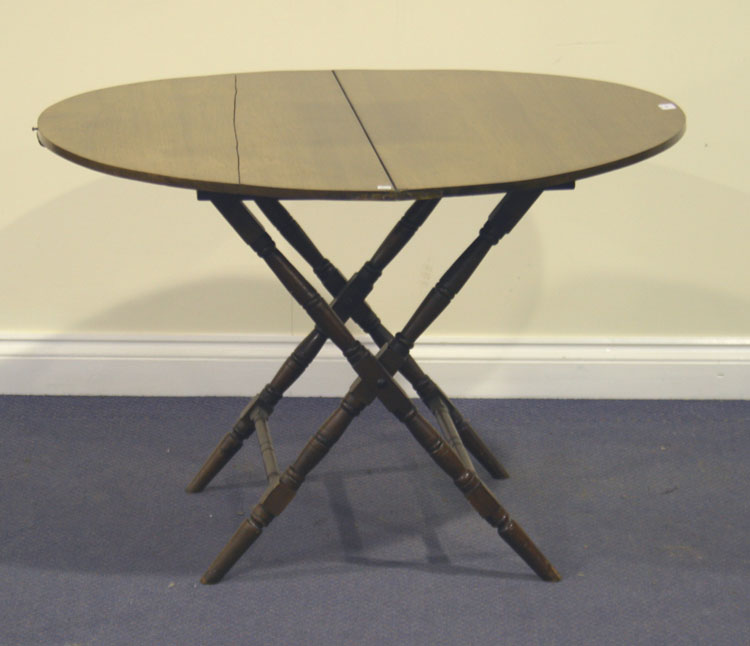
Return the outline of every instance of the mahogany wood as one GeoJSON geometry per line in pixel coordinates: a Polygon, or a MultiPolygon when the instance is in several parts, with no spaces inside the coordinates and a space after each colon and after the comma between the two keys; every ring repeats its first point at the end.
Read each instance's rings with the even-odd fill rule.
{"type": "Polygon", "coordinates": [[[665,97],[616,84],[552,76],[496,72],[351,70],[336,72],[291,72],[240,74],[141,83],[87,93],[53,105],[39,116],[37,137],[44,146],[73,162],[120,177],[207,191],[212,202],[241,237],[262,258],[293,297],[304,307],[317,327],[282,365],[274,380],[247,405],[232,431],[223,439],[189,488],[197,491],[239,450],[243,440],[256,429],[270,486],[201,580],[207,583],[219,581],[268,524],[290,503],[306,476],[329,451],[356,415],[376,397],[401,421],[479,513],[543,580],[559,580],[559,575],[476,474],[464,446],[494,474],[504,475],[502,467],[449,399],[409,356],[410,348],[466,282],[493,244],[509,231],[542,191],[645,159],[673,145],[684,133],[685,115],[665,97]],[[430,292],[398,335],[391,335],[364,299],[382,270],[413,233],[413,223],[394,229],[369,262],[348,281],[325,259],[278,203],[281,198],[392,199],[436,200],[444,195],[508,192],[475,239],[430,292]],[[266,419],[285,391],[317,353],[327,337],[340,348],[358,376],[339,405],[287,469],[280,474],[266,419]],[[301,252],[335,298],[329,306],[282,254],[240,199],[250,196],[301,252]],[[400,369],[437,417],[449,440],[445,442],[392,379],[400,369]],[[376,358],[357,341],[342,322],[350,316],[381,346],[376,358]]]}
{"type": "MultiPolygon", "coordinates": [[[[438,401],[443,401],[449,409],[460,436],[472,453],[494,479],[502,479],[510,477],[505,469],[454,405],[411,356],[407,356],[399,370],[407,379],[428,407],[435,413],[435,406],[438,401]]],[[[344,277],[321,253],[285,208],[276,200],[263,198],[255,200],[266,216],[292,246],[311,266],[326,288],[333,296],[337,295],[347,281],[344,277]]],[[[393,340],[393,335],[387,330],[373,310],[364,301],[354,308],[352,318],[372,339],[380,348],[393,340]]],[[[396,227],[407,226],[408,220],[402,219],[396,227]]]]}
{"type": "Polygon", "coordinates": [[[508,193],[493,211],[477,237],[441,278],[420,305],[405,326],[401,334],[412,344],[439,315],[463,286],[492,247],[517,224],[541,193],[541,190],[527,190],[508,193]]]}
{"type": "MultiPolygon", "coordinates": [[[[201,492],[230,460],[254,430],[253,420],[257,409],[262,408],[266,416],[271,416],[274,407],[283,394],[311,363],[324,344],[326,337],[315,328],[301,343],[283,364],[273,379],[245,408],[231,431],[221,441],[186,488],[187,493],[201,492]]],[[[348,299],[352,302],[345,312],[338,299],[334,308],[344,322],[350,315],[366,331],[380,347],[392,341],[393,337],[364,300],[364,293],[356,294],[341,273],[320,252],[301,227],[278,201],[260,197],[256,202],[269,220],[310,265],[332,295],[348,299]]],[[[407,355],[400,369],[435,415],[443,403],[453,417],[453,428],[458,427],[459,437],[464,438],[469,449],[495,479],[508,478],[507,472],[456,408],[411,357],[407,355]]],[[[403,247],[416,231],[418,227],[437,204],[437,200],[426,200],[414,204],[398,222],[368,263],[383,269],[403,247]]],[[[210,199],[210,194],[204,194],[201,198],[210,199]]],[[[368,267],[367,262],[361,271],[368,267]]]]}
{"type": "MultiPolygon", "coordinates": [[[[507,512],[471,468],[467,468],[459,456],[419,412],[391,376],[413,342],[400,334],[375,357],[351,335],[342,321],[276,247],[262,227],[239,199],[220,195],[211,200],[239,235],[268,265],[277,277],[313,320],[342,351],[352,367],[359,376],[339,406],[303,449],[294,463],[284,471],[277,483],[269,487],[253,510],[201,579],[205,584],[218,582],[267,525],[289,504],[309,472],[322,459],[343,433],[352,419],[376,397],[404,424],[437,464],[448,474],[470,503],[543,580],[557,581],[560,577],[552,565],[521,529],[514,525],[507,512]]],[[[519,195],[508,195],[494,211],[478,238],[483,244],[472,244],[441,280],[445,291],[460,288],[486,252],[484,246],[493,244],[515,224],[538,196],[538,191],[519,195]]],[[[426,307],[417,312],[419,321],[412,329],[421,329],[424,317],[437,316],[436,308],[426,307]]]]}
{"type": "Polygon", "coordinates": [[[257,431],[259,446],[269,486],[278,483],[280,473],[275,452],[272,441],[270,431],[267,424],[267,417],[263,411],[258,411],[255,416],[254,422],[254,426],[257,431]]]}
{"type": "MultiPolygon", "coordinates": [[[[540,190],[509,193],[492,212],[476,238],[444,274],[408,322],[404,330],[383,346],[377,356],[377,366],[390,377],[400,368],[417,338],[438,316],[468,279],[492,246],[511,230],[539,196],[540,190]]],[[[403,421],[403,403],[396,394],[383,391],[390,384],[383,374],[370,373],[371,378],[357,370],[360,376],[352,385],[349,392],[340,405],[338,414],[330,418],[345,426],[338,431],[336,438],[362,409],[377,397],[403,421]],[[390,402],[395,408],[389,407],[390,402]]],[[[451,441],[457,445],[459,457],[469,469],[474,470],[467,455],[463,460],[464,447],[458,434],[452,424],[447,429],[451,441]]],[[[432,399],[428,402],[439,417],[444,411],[442,402],[432,399]]],[[[425,432],[422,425],[417,424],[416,428],[425,432]]]]}
{"type": "MultiPolygon", "coordinates": [[[[299,226],[287,215],[283,218],[280,205],[269,200],[258,200],[259,205],[295,246],[299,246],[323,282],[335,286],[345,282],[335,295],[333,309],[344,322],[351,316],[353,310],[363,301],[386,266],[407,243],[436,206],[439,200],[425,200],[415,202],[397,223],[370,259],[348,282],[317,249],[299,226]]],[[[297,347],[280,368],[272,380],[246,407],[230,432],[221,441],[186,488],[187,493],[201,492],[221,469],[225,466],[254,430],[254,420],[257,410],[262,409],[264,416],[269,416],[284,393],[312,362],[327,340],[325,333],[316,327],[297,347]]]]}
{"type": "Polygon", "coordinates": [[[235,75],[225,75],[132,84],[90,92],[69,98],[46,109],[39,117],[37,135],[44,146],[75,163],[113,175],[156,183],[197,188],[214,186],[237,185],[236,141],[233,126],[235,75]]]}
{"type": "MultiPolygon", "coordinates": [[[[425,374],[411,356],[407,356],[399,370],[412,385],[422,401],[436,414],[436,406],[441,402],[447,406],[455,426],[465,446],[476,459],[488,472],[494,479],[507,479],[509,475],[503,466],[460,412],[453,403],[429,376],[425,374]]],[[[378,343],[381,347],[392,340],[392,336],[383,343],[378,343]]]]}
{"type": "Polygon", "coordinates": [[[267,198],[256,198],[255,202],[259,207],[266,217],[290,244],[307,262],[332,296],[336,297],[346,284],[347,280],[344,276],[319,250],[299,224],[293,219],[289,213],[278,200],[267,198]]]}
{"type": "Polygon", "coordinates": [[[665,97],[621,85],[566,77],[484,71],[395,71],[349,70],[339,71],[249,73],[148,82],[89,92],[52,105],[39,116],[37,134],[42,145],[76,163],[118,176],[193,189],[273,198],[422,199],[445,195],[487,193],[534,187],[546,188],[617,168],[644,159],[672,145],[684,132],[685,115],[665,97]]]}
{"type": "Polygon", "coordinates": [[[585,79],[534,74],[444,70],[353,70],[335,72],[398,191],[414,196],[426,193],[444,195],[471,192],[499,192],[521,188],[553,186],[618,168],[653,155],[673,144],[682,134],[686,117],[666,98],[622,85],[585,79]]]}
{"type": "Polygon", "coordinates": [[[475,471],[473,464],[456,428],[447,406],[442,400],[437,400],[434,404],[432,410],[437,419],[446,440],[459,457],[464,465],[468,470],[475,471]]]}

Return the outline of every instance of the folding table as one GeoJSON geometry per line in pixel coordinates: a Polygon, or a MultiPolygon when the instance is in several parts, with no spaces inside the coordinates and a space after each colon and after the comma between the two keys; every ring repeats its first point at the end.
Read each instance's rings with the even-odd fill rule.
{"type": "Polygon", "coordinates": [[[542,580],[557,581],[560,575],[478,476],[472,457],[495,479],[508,477],[502,465],[448,397],[409,354],[417,340],[448,305],[493,246],[512,229],[545,190],[573,188],[577,180],[626,166],[654,155],[674,144],[684,134],[685,115],[673,102],[655,94],[612,83],[559,76],[485,71],[366,71],[349,70],[233,74],[146,82],[89,92],[52,105],[38,117],[39,143],[73,162],[120,177],[197,190],[198,198],[212,203],[234,230],[264,261],[315,324],[264,389],[251,400],[186,489],[201,492],[254,432],[258,437],[268,482],[266,491],[201,579],[205,584],[218,582],[268,525],[289,504],[306,477],[342,435],[351,421],[376,398],[398,418],[472,505],[542,580]],[[411,239],[442,198],[455,196],[505,193],[471,244],[463,250],[398,333],[389,332],[365,300],[384,269],[411,239]],[[360,270],[347,279],[319,250],[287,210],[290,200],[410,200],[412,204],[360,270]],[[285,471],[279,469],[269,430],[269,417],[286,390],[301,375],[328,339],[338,346],[357,375],[350,389],[285,471]],[[301,255],[334,298],[329,304],[285,257],[247,205],[251,200],[281,234],[301,255]],[[435,416],[439,432],[419,411],[393,377],[400,371],[435,416]],[[373,355],[345,326],[347,319],[353,319],[380,349],[373,355]]]}

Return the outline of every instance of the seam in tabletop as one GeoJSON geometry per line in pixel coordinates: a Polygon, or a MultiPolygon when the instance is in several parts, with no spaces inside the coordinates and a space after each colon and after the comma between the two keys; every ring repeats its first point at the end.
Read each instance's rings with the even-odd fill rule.
{"type": "Polygon", "coordinates": [[[394,191],[398,191],[398,187],[391,176],[385,164],[364,125],[335,70],[332,70],[332,73],[360,126],[378,160],[390,183],[391,189],[394,191]]]}

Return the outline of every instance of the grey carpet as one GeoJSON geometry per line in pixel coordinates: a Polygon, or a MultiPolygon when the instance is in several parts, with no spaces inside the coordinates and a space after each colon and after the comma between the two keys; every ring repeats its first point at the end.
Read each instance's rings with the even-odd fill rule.
{"type": "MultiPolygon", "coordinates": [[[[306,482],[298,496],[219,585],[201,586],[199,577],[265,487],[261,463],[254,438],[204,493],[190,496],[182,490],[215,443],[230,428],[244,401],[227,398],[130,398],[0,397],[0,644],[9,645],[378,644],[727,644],[750,644],[750,580],[748,495],[750,480],[750,402],[464,400],[459,404],[511,472],[511,480],[489,482],[492,489],[565,577],[557,585],[540,582],[468,504],[401,426],[377,404],[366,411],[306,482]]],[[[335,404],[332,399],[283,400],[270,422],[280,461],[286,465],[335,404]]]]}

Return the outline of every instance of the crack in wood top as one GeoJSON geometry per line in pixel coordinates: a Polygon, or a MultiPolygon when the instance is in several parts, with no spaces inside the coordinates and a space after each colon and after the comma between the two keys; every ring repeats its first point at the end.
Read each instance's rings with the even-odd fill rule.
{"type": "Polygon", "coordinates": [[[49,107],[38,119],[38,139],[55,153],[89,168],[127,178],[206,191],[285,198],[334,199],[420,199],[453,195],[503,192],[516,189],[553,187],[631,164],[651,156],[673,145],[685,130],[685,115],[665,97],[621,85],[559,76],[479,71],[416,71],[330,70],[326,71],[247,73],[146,82],[85,93],[49,107]]]}

